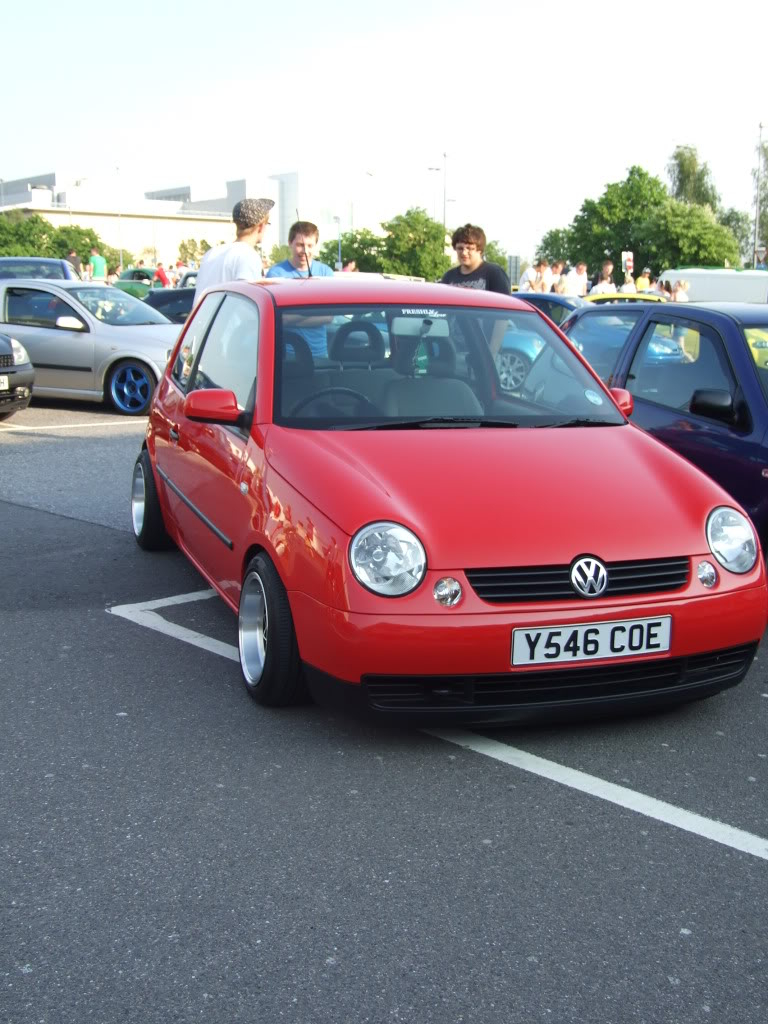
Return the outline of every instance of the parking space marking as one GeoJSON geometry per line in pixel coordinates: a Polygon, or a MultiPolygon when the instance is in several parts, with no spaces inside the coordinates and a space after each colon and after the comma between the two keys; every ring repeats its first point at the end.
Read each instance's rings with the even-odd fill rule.
{"type": "Polygon", "coordinates": [[[0,432],[27,432],[61,430],[84,429],[96,427],[127,426],[141,425],[142,431],[146,430],[147,417],[143,418],[101,421],[94,421],[78,423],[24,426],[10,425],[0,427],[0,432]]]}
{"type": "Polygon", "coordinates": [[[145,627],[175,638],[233,661],[239,663],[239,654],[236,647],[176,624],[169,622],[157,613],[156,609],[180,604],[209,599],[217,595],[215,590],[209,589],[201,591],[140,603],[108,607],[106,611],[145,627]]]}
{"type": "Polygon", "coordinates": [[[768,860],[768,840],[657,799],[548,760],[492,739],[459,730],[440,730],[424,729],[428,734],[445,741],[606,801],[761,859],[768,860]]]}
{"type": "MultiPolygon", "coordinates": [[[[603,800],[661,822],[764,860],[768,860],[768,839],[758,836],[627,788],[529,753],[523,750],[477,734],[453,729],[422,729],[425,734],[603,800]]],[[[208,599],[217,596],[213,589],[199,591],[135,604],[107,607],[108,612],[238,663],[239,655],[236,647],[167,621],[156,611],[160,608],[208,599]]]]}

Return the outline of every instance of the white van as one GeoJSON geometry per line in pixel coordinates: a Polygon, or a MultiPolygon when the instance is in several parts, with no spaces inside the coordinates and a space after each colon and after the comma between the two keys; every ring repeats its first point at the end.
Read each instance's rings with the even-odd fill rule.
{"type": "Polygon", "coordinates": [[[687,291],[690,301],[720,301],[758,303],[768,303],[768,271],[709,268],[679,268],[666,270],[659,275],[659,280],[668,281],[673,287],[676,281],[687,281],[690,286],[687,291]]]}

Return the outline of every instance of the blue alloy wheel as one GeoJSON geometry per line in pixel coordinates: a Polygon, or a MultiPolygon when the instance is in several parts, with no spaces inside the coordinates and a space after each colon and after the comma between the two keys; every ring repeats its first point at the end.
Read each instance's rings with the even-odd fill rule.
{"type": "Polygon", "coordinates": [[[110,376],[109,389],[109,396],[117,411],[127,415],[141,415],[147,411],[154,390],[155,382],[152,373],[143,363],[126,361],[117,365],[113,370],[110,376]]]}

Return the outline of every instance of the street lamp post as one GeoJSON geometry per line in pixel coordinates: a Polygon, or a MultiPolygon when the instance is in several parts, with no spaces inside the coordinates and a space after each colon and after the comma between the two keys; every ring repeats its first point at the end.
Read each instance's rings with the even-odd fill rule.
{"type": "MultiPolygon", "coordinates": [[[[122,227],[120,205],[121,199],[119,186],[117,191],[118,211],[118,226],[119,248],[119,264],[118,273],[122,273],[123,267],[122,227]]],[[[119,175],[120,168],[116,166],[116,173],[119,175]]]]}
{"type": "MultiPolygon", "coordinates": [[[[436,220],[436,196],[433,191],[433,220],[436,220]]],[[[431,172],[438,172],[442,171],[442,168],[438,166],[431,166],[426,169],[431,172]]]]}
{"type": "Polygon", "coordinates": [[[336,271],[341,271],[343,268],[342,259],[341,236],[341,220],[340,216],[334,216],[333,219],[337,224],[338,238],[338,256],[336,266],[336,271]]]}
{"type": "Polygon", "coordinates": [[[758,250],[760,211],[760,198],[761,176],[762,152],[762,122],[759,126],[758,162],[755,210],[754,238],[753,239],[753,267],[757,268],[758,259],[757,248],[758,250]]]}
{"type": "Polygon", "coordinates": [[[445,151],[443,154],[443,227],[445,232],[446,224],[446,218],[447,174],[447,154],[445,151]]]}

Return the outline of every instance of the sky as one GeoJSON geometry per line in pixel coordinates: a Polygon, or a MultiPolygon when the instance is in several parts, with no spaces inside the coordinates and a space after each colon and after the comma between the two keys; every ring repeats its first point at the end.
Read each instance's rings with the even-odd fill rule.
{"type": "Polygon", "coordinates": [[[115,172],[136,192],[203,181],[219,183],[295,170],[338,203],[345,228],[374,208],[387,218],[417,205],[442,221],[444,197],[448,228],[467,222],[479,224],[509,252],[529,259],[547,230],[568,226],[586,198],[597,198],[635,164],[662,178],[676,145],[692,145],[709,168],[724,205],[754,213],[753,180],[761,121],[768,141],[768,1],[756,2],[606,5],[508,0],[392,0],[374,5],[338,0],[282,3],[233,0],[93,7],[40,0],[32,7],[8,5],[1,14],[4,82],[17,82],[15,102],[5,105],[0,146],[0,178],[5,180],[62,170],[89,177],[115,172]]]}

